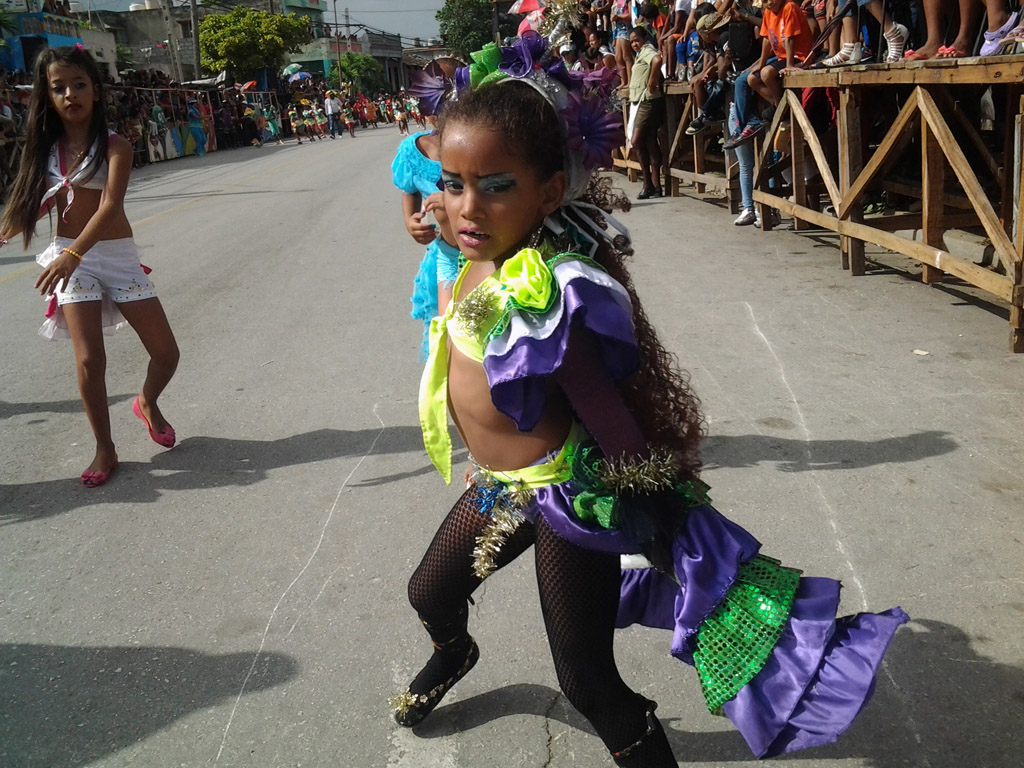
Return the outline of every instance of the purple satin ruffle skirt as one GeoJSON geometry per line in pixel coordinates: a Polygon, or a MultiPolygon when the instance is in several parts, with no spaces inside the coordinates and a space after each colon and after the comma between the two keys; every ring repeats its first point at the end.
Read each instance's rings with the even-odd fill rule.
{"type": "MultiPolygon", "coordinates": [[[[834,579],[802,577],[784,630],[762,670],[722,707],[757,757],[768,757],[833,742],[851,723],[873,694],[876,673],[895,631],[910,618],[898,607],[879,613],[862,613],[836,618],[841,584],[834,579]]],[[[673,544],[673,562],[678,583],[654,569],[623,569],[617,626],[643,625],[672,631],[671,655],[691,665],[697,632],[731,587],[740,565],[759,553],[760,544],[753,536],[708,505],[691,509],[673,544]]],[[[573,514],[570,490],[563,484],[540,489],[527,511],[527,518],[541,516],[562,537],[587,549],[631,554],[637,550],[620,532],[587,527],[573,514]]]]}

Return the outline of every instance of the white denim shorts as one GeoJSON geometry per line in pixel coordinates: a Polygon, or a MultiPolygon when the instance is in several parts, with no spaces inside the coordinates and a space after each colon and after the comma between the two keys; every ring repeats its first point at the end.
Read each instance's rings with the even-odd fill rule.
{"type": "MultiPolygon", "coordinates": [[[[155,287],[143,269],[139,259],[139,251],[132,237],[111,240],[99,241],[85,253],[63,290],[59,286],[55,293],[58,305],[72,303],[102,300],[105,296],[115,303],[123,303],[156,297],[155,287]]],[[[73,239],[57,237],[47,249],[36,258],[37,262],[45,268],[60,255],[61,249],[72,245],[73,239]]]]}

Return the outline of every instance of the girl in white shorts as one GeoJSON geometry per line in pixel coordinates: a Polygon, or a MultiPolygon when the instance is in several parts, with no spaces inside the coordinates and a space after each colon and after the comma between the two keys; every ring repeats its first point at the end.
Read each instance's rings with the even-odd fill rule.
{"type": "Polygon", "coordinates": [[[11,199],[0,221],[0,246],[20,233],[27,248],[41,213],[55,205],[58,213],[56,238],[37,260],[44,269],[35,286],[50,300],[41,334],[48,338],[71,338],[74,347],[78,381],[84,407],[96,440],[96,455],[81,476],[82,485],[92,488],[105,484],[119,462],[111,436],[105,379],[106,362],[103,335],[128,322],[139,336],[151,358],[142,391],[132,402],[133,411],[145,424],[151,440],[168,449],[175,444],[175,433],[156,403],[175,371],[179,355],[173,333],[139,256],[123,206],[134,151],[126,139],[108,132],[104,119],[102,79],[96,63],[82,47],[45,49],[37,59],[26,133],[27,140],[11,199]]]}

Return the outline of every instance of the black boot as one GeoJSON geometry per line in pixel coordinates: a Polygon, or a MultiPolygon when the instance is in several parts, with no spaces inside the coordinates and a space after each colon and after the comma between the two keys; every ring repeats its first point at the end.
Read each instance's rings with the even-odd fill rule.
{"type": "Polygon", "coordinates": [[[475,666],[479,658],[479,648],[468,632],[468,605],[464,607],[454,620],[443,625],[432,625],[421,618],[421,622],[431,638],[434,649],[434,653],[406,691],[390,700],[396,722],[404,727],[413,727],[423,720],[440,702],[446,693],[475,666]]]}
{"type": "Polygon", "coordinates": [[[674,756],[666,735],[659,721],[654,714],[657,704],[649,700],[646,714],[647,730],[638,740],[629,746],[612,754],[615,765],[625,768],[677,768],[678,764],[674,756]]]}

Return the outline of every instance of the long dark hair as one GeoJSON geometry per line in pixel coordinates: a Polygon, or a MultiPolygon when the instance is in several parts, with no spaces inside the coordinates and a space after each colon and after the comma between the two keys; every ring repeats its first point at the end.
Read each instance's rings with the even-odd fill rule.
{"type": "MultiPolygon", "coordinates": [[[[683,478],[696,477],[701,469],[699,446],[704,434],[704,421],[699,409],[699,401],[689,385],[689,376],[679,368],[675,357],[664,348],[649,321],[638,298],[625,262],[632,254],[629,244],[620,240],[612,245],[566,208],[562,212],[581,230],[591,232],[600,244],[594,259],[629,292],[634,330],[640,353],[639,369],[619,385],[627,405],[649,443],[670,449],[677,456],[683,478]]],[[[441,113],[439,132],[442,136],[447,125],[460,124],[491,126],[502,134],[507,149],[524,160],[545,180],[564,168],[564,144],[560,119],[544,97],[528,84],[503,82],[499,85],[486,86],[460,97],[441,113]]],[[[584,199],[608,212],[614,207],[628,209],[628,199],[613,193],[608,179],[597,179],[584,199]]]]}
{"type": "Polygon", "coordinates": [[[98,100],[94,102],[87,147],[98,146],[89,167],[89,178],[107,161],[107,142],[98,139],[106,134],[105,105],[102,79],[99,69],[91,55],[84,48],[75,47],[45,48],[37,57],[25,131],[26,143],[10,200],[0,222],[2,231],[21,231],[27,248],[34,234],[41,200],[47,187],[47,163],[51,146],[63,135],[63,126],[49,95],[48,68],[54,63],[81,68],[92,81],[98,100]]]}

